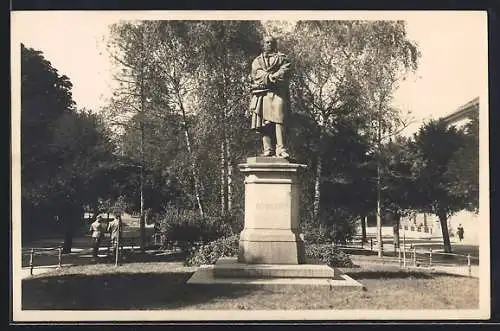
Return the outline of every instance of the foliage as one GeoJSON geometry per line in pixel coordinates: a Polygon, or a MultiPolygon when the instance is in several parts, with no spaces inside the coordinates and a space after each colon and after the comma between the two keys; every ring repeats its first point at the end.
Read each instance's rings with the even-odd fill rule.
{"type": "Polygon", "coordinates": [[[83,205],[94,203],[99,191],[110,192],[112,184],[108,181],[99,181],[103,177],[112,178],[110,171],[114,166],[113,152],[115,147],[109,139],[110,135],[99,116],[85,110],[76,111],[70,90],[72,86],[67,76],[60,76],[55,68],[46,60],[41,52],[21,46],[21,118],[22,188],[23,220],[22,225],[23,233],[36,232],[44,229],[56,216],[65,234],[65,252],[70,249],[74,227],[83,215],[83,205]]]}
{"type": "MultiPolygon", "coordinates": [[[[192,251],[187,257],[185,261],[185,265],[194,266],[215,264],[218,259],[224,257],[233,257],[238,255],[238,249],[239,235],[233,235],[228,237],[220,238],[207,244],[201,246],[196,250],[192,251]]],[[[353,267],[354,265],[348,255],[331,244],[316,244],[308,243],[306,246],[306,257],[313,263],[324,263],[332,267],[353,267]]]]}
{"type": "Polygon", "coordinates": [[[320,217],[321,223],[318,225],[315,221],[304,222],[301,226],[301,230],[304,235],[304,240],[309,243],[322,244],[329,244],[333,243],[338,244],[344,244],[351,240],[356,233],[357,226],[356,225],[356,218],[348,211],[337,208],[321,214],[320,217]]]}
{"type": "Polygon", "coordinates": [[[158,224],[159,230],[169,242],[174,242],[176,241],[187,245],[191,245],[196,242],[200,242],[204,243],[212,241],[222,237],[231,235],[233,233],[230,224],[226,223],[221,217],[202,217],[196,211],[190,210],[177,210],[172,208],[166,210],[164,214],[159,217],[158,224]]]}
{"type": "Polygon", "coordinates": [[[415,164],[415,158],[411,146],[411,139],[399,136],[389,141],[383,148],[380,166],[381,170],[381,187],[382,199],[381,203],[384,210],[392,213],[396,215],[404,216],[411,212],[414,208],[412,201],[417,194],[415,183],[416,179],[412,170],[415,164]]]}
{"type": "Polygon", "coordinates": [[[449,192],[454,196],[460,197],[464,202],[464,209],[478,212],[479,206],[479,118],[477,113],[471,116],[469,124],[468,122],[463,130],[464,137],[462,146],[454,153],[449,162],[444,176],[449,185],[449,192]]]}
{"type": "Polygon", "coordinates": [[[463,194],[457,194],[456,185],[456,180],[462,180],[449,175],[451,170],[448,168],[457,153],[464,145],[464,141],[465,137],[464,133],[453,126],[449,126],[442,120],[435,120],[424,124],[414,136],[412,144],[413,153],[416,161],[412,170],[416,179],[415,184],[417,192],[413,198],[412,201],[416,209],[427,211],[433,213],[439,217],[441,225],[445,250],[447,252],[451,252],[451,248],[447,226],[447,218],[456,212],[469,206],[468,196],[463,194]]]}
{"type": "Polygon", "coordinates": [[[322,263],[326,264],[331,267],[338,267],[351,268],[355,266],[349,256],[349,255],[337,248],[332,244],[306,244],[306,257],[313,262],[318,263],[322,263]]]}
{"type": "Polygon", "coordinates": [[[222,257],[230,257],[237,256],[238,252],[239,239],[239,235],[232,235],[232,236],[220,238],[207,244],[201,246],[196,250],[192,251],[185,259],[185,264],[189,266],[194,266],[215,264],[218,259],[222,257]]]}

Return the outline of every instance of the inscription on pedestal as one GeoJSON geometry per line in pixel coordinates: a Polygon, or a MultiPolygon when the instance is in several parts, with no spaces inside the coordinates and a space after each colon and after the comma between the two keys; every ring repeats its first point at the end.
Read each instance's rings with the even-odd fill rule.
{"type": "Polygon", "coordinates": [[[272,203],[266,202],[257,202],[256,205],[256,209],[263,210],[276,210],[286,208],[288,207],[288,204],[285,202],[272,203]]]}

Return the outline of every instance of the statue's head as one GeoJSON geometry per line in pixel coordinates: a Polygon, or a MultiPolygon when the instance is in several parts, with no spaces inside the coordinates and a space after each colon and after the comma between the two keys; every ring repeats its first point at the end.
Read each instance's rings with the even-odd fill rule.
{"type": "Polygon", "coordinates": [[[269,35],[265,35],[263,39],[263,51],[267,53],[275,52],[277,47],[277,43],[276,39],[273,36],[269,35]]]}

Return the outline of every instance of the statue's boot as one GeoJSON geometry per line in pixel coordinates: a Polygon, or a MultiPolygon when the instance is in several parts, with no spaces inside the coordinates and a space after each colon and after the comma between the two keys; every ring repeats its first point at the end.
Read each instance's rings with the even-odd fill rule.
{"type": "Polygon", "coordinates": [[[275,152],[272,147],[272,141],[270,136],[268,135],[263,135],[262,139],[263,141],[263,146],[264,152],[263,150],[262,156],[268,157],[270,156],[274,156],[275,154],[275,152]]]}
{"type": "Polygon", "coordinates": [[[278,145],[276,149],[276,156],[282,158],[286,159],[290,158],[290,154],[289,154],[284,146],[280,145],[278,145]]]}

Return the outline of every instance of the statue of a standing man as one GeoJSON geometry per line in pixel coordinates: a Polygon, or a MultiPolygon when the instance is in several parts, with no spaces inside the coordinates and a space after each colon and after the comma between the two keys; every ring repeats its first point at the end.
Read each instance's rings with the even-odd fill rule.
{"type": "Polygon", "coordinates": [[[251,128],[261,133],[263,142],[263,156],[275,156],[285,158],[289,158],[290,156],[285,146],[285,132],[284,123],[286,115],[289,109],[289,95],[288,86],[290,75],[290,63],[285,54],[276,51],[277,46],[276,39],[270,36],[266,36],[263,40],[263,51],[252,63],[251,73],[252,83],[252,93],[250,105],[250,111],[252,115],[252,123],[251,128]]]}

